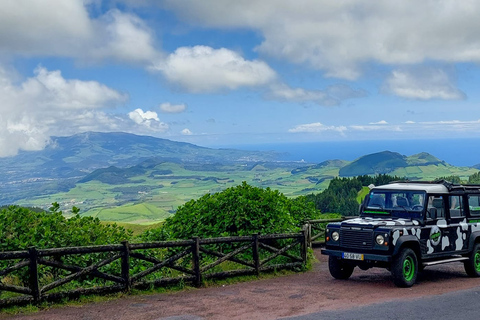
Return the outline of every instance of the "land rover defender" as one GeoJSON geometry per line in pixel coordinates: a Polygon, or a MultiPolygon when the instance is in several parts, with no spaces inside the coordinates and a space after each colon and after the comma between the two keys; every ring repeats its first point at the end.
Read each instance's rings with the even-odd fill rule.
{"type": "Polygon", "coordinates": [[[326,229],[325,240],[326,245],[321,254],[329,255],[329,271],[335,279],[348,279],[356,266],[365,271],[372,267],[382,267],[391,271],[395,285],[402,287],[411,287],[416,281],[418,272],[429,266],[452,262],[463,262],[467,274],[472,277],[480,277],[480,185],[464,185],[452,184],[442,180],[431,182],[412,181],[408,182],[396,182],[385,185],[373,187],[360,206],[360,217],[329,224],[326,229]]]}

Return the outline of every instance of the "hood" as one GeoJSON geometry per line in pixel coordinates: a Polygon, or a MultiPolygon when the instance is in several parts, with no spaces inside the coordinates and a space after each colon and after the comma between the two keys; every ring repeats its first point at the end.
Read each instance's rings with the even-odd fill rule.
{"type": "Polygon", "coordinates": [[[402,226],[406,227],[409,226],[418,226],[419,222],[415,220],[399,218],[382,218],[362,217],[351,219],[341,222],[342,227],[354,226],[358,227],[367,228],[385,227],[402,226]]]}

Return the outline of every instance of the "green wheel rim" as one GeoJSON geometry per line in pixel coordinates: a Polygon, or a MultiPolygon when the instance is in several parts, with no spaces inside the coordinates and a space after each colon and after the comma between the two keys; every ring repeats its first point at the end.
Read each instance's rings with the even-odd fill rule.
{"type": "Polygon", "coordinates": [[[480,252],[477,251],[475,254],[474,259],[474,266],[476,271],[479,272],[480,272],[480,252]]]}
{"type": "MultiPolygon", "coordinates": [[[[404,260],[403,267],[403,274],[404,278],[406,281],[410,281],[413,279],[415,272],[415,267],[413,258],[410,256],[409,256],[404,260]]],[[[479,267],[480,269],[480,254],[478,254],[479,262],[478,268],[479,267]]]]}

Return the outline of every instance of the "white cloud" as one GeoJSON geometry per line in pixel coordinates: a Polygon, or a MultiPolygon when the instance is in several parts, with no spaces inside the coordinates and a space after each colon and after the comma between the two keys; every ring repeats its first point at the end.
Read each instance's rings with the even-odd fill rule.
{"type": "Polygon", "coordinates": [[[37,67],[34,71],[36,77],[27,79],[22,85],[22,89],[18,96],[23,96],[28,99],[29,103],[35,102],[37,107],[69,109],[99,108],[104,107],[111,103],[116,104],[122,101],[126,101],[127,96],[120,93],[104,85],[94,81],[67,80],[63,78],[59,70],[53,71],[49,71],[43,67],[37,67]]]}
{"type": "Polygon", "coordinates": [[[63,56],[76,58],[85,63],[107,59],[112,59],[124,62],[146,64],[159,57],[162,53],[155,49],[153,33],[140,18],[132,14],[124,13],[114,9],[96,18],[90,18],[87,8],[89,1],[79,0],[47,0],[43,1],[21,0],[14,1],[1,1],[0,8],[0,52],[7,55],[21,54],[27,56],[39,55],[52,56],[63,56]]]}
{"type": "Polygon", "coordinates": [[[366,92],[362,90],[355,90],[346,85],[335,85],[329,86],[324,90],[306,90],[302,88],[292,88],[285,84],[281,83],[276,83],[271,85],[266,95],[267,98],[284,101],[299,102],[313,102],[325,106],[335,106],[340,104],[345,99],[362,97],[366,95],[366,92]]]}
{"type": "Polygon", "coordinates": [[[384,124],[377,125],[373,124],[368,124],[370,125],[353,125],[349,126],[349,129],[356,131],[403,131],[401,126],[399,125],[390,125],[388,126],[384,124]]]}
{"type": "Polygon", "coordinates": [[[391,65],[404,64],[416,64],[425,61],[462,62],[480,62],[480,18],[480,2],[448,0],[444,1],[388,0],[383,1],[353,0],[336,1],[322,0],[300,0],[295,2],[288,0],[262,1],[210,0],[165,0],[167,6],[176,12],[180,18],[192,24],[204,27],[250,29],[260,33],[264,39],[258,49],[261,53],[292,62],[306,65],[326,72],[327,76],[337,77],[354,80],[362,74],[362,65],[370,61],[391,65]]]}
{"type": "Polygon", "coordinates": [[[0,51],[17,53],[29,55],[32,54],[52,54],[67,55],[74,54],[75,50],[79,48],[78,43],[86,43],[93,36],[95,31],[88,16],[88,13],[81,0],[73,0],[69,1],[57,0],[34,1],[22,0],[14,1],[2,1],[0,8],[0,51]]]}
{"type": "Polygon", "coordinates": [[[160,121],[156,112],[152,111],[144,111],[139,108],[128,113],[128,117],[137,124],[142,126],[144,129],[148,129],[148,131],[157,132],[164,132],[170,129],[168,125],[160,121]]]}
{"type": "Polygon", "coordinates": [[[163,103],[159,106],[161,111],[165,113],[181,113],[185,111],[187,107],[185,104],[181,104],[173,105],[170,103],[163,103]]]}
{"type": "Polygon", "coordinates": [[[371,125],[387,125],[388,123],[388,122],[384,120],[380,120],[382,121],[368,123],[371,125]]]}
{"type": "Polygon", "coordinates": [[[120,12],[119,10],[111,10],[104,15],[98,20],[93,22],[99,31],[98,35],[93,39],[94,45],[86,58],[92,57],[99,59],[104,59],[112,57],[117,60],[124,62],[130,62],[148,64],[153,60],[161,56],[161,53],[156,51],[154,47],[154,38],[152,32],[140,18],[134,15],[120,12]]]}
{"type": "Polygon", "coordinates": [[[147,111],[145,112],[141,109],[137,109],[127,114],[132,120],[138,124],[141,124],[145,122],[150,120],[159,121],[159,119],[157,113],[152,111],[147,111]]]}
{"type": "Polygon", "coordinates": [[[12,74],[0,65],[0,156],[14,155],[20,150],[40,150],[45,146],[51,135],[66,133],[76,133],[75,128],[86,128],[88,123],[95,128],[109,128],[117,122],[96,109],[114,106],[125,103],[127,96],[95,81],[83,81],[63,78],[60,71],[49,71],[42,67],[35,68],[35,76],[18,83],[12,74]]]}
{"type": "Polygon", "coordinates": [[[237,89],[241,87],[253,87],[266,84],[272,81],[276,76],[275,72],[264,62],[256,60],[248,61],[235,52],[224,48],[219,49],[215,49],[205,46],[196,46],[194,47],[183,47],[179,48],[165,59],[151,68],[152,71],[161,71],[168,81],[178,85],[193,93],[213,92],[228,89],[237,89]]]}
{"type": "Polygon", "coordinates": [[[186,128],[182,130],[181,133],[183,135],[192,135],[192,132],[187,128],[186,128]]]}
{"type": "Polygon", "coordinates": [[[430,67],[418,67],[414,69],[410,69],[394,70],[386,81],[384,87],[384,91],[404,98],[425,100],[434,99],[454,100],[465,99],[465,94],[454,86],[452,79],[444,70],[430,67]]]}
{"type": "Polygon", "coordinates": [[[306,132],[309,133],[317,133],[325,131],[336,131],[342,133],[348,129],[344,126],[326,126],[319,122],[315,123],[305,124],[300,125],[288,130],[289,132],[294,133],[306,132]]]}

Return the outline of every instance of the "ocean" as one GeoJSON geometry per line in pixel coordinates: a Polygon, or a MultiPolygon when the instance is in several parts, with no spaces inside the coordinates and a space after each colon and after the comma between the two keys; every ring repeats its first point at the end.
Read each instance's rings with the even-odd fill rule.
{"type": "Polygon", "coordinates": [[[399,153],[403,155],[410,156],[422,152],[426,152],[454,166],[472,166],[480,164],[480,139],[444,139],[440,140],[390,140],[368,141],[352,141],[285,143],[241,145],[222,146],[236,149],[256,151],[275,151],[288,154],[282,160],[300,161],[303,160],[310,163],[319,163],[326,160],[338,159],[351,161],[368,154],[385,151],[390,151],[399,153]]]}

